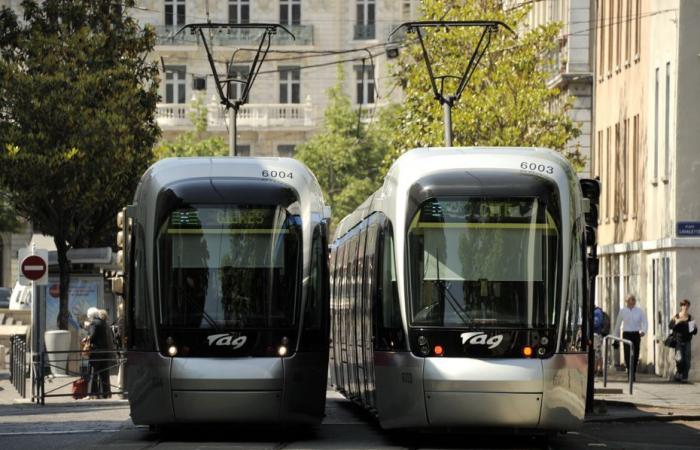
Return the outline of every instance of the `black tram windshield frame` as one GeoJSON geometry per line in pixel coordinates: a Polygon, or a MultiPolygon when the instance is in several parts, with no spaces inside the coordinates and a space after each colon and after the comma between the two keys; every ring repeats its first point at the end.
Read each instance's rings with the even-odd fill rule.
{"type": "MultiPolygon", "coordinates": [[[[153,254],[154,294],[154,302],[157,327],[163,330],[226,332],[250,330],[295,330],[299,324],[299,314],[302,286],[303,260],[303,237],[298,194],[291,186],[269,180],[213,178],[191,179],[167,187],[159,193],[157,204],[153,254]],[[286,217],[279,231],[290,234],[296,241],[296,255],[291,255],[295,262],[294,272],[291,276],[293,285],[283,293],[278,292],[277,295],[289,295],[285,304],[288,317],[284,320],[274,324],[268,323],[254,323],[247,325],[242,321],[221,320],[218,316],[213,317],[205,310],[206,302],[202,306],[202,314],[198,323],[176,323],[166,320],[164,309],[170,300],[164,298],[161,269],[161,229],[170,223],[171,213],[179,211],[197,211],[198,209],[213,214],[237,214],[241,210],[250,211],[255,214],[261,214],[265,211],[283,212],[286,217]]],[[[252,231],[253,224],[242,224],[244,232],[252,231]]]]}
{"type": "MultiPolygon", "coordinates": [[[[561,225],[561,210],[559,190],[554,182],[545,178],[515,171],[466,170],[454,170],[421,178],[410,188],[406,220],[405,273],[407,279],[405,296],[409,313],[408,324],[411,329],[476,330],[497,329],[555,329],[559,314],[560,295],[563,266],[563,244],[565,233],[561,225]],[[481,320],[474,320],[466,306],[467,292],[478,291],[477,297],[484,296],[479,303],[487,304],[485,299],[497,289],[507,289],[516,283],[490,282],[486,277],[476,280],[460,279],[460,275],[449,271],[448,257],[453,259],[458,252],[446,242],[442,257],[437,246],[430,264],[422,264],[424,271],[420,276],[421,288],[416,283],[414,257],[411,246],[411,232],[426,205],[429,209],[443,202],[471,202],[494,206],[500,202],[510,202],[511,206],[530,203],[539,209],[540,215],[536,228],[549,228],[543,233],[555,233],[556,247],[552,249],[554,260],[547,277],[551,276],[549,286],[544,282],[546,313],[544,320],[534,320],[527,316],[524,321],[499,319],[499,315],[487,318],[482,315],[481,320]],[[415,309],[426,300],[418,297],[426,280],[431,281],[435,290],[432,294],[439,299],[433,308],[441,308],[438,312],[423,311],[423,319],[415,309]],[[446,304],[454,317],[446,321],[446,304]],[[443,317],[437,321],[427,319],[436,315],[443,317]],[[461,290],[455,280],[460,281],[463,285],[461,290]],[[464,296],[454,295],[464,291],[464,296]],[[452,252],[448,256],[444,252],[452,252]]],[[[469,228],[473,225],[479,229],[490,225],[477,222],[489,222],[487,218],[478,218],[471,224],[466,220],[457,220],[453,217],[444,219],[432,219],[436,228],[446,227],[469,228]]],[[[522,222],[518,225],[513,223],[512,227],[528,227],[522,222]]],[[[551,259],[548,253],[539,258],[551,259]]],[[[491,222],[497,222],[498,218],[492,218],[491,222]]],[[[514,223],[517,219],[509,218],[514,223]]]]}

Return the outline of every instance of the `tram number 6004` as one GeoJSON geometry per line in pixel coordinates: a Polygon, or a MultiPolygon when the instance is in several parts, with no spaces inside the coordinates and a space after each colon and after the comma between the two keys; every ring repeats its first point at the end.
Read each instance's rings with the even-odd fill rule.
{"type": "Polygon", "coordinates": [[[293,179],[293,172],[289,172],[272,170],[262,170],[262,177],[269,178],[278,178],[282,179],[286,178],[293,179]]]}
{"type": "Polygon", "coordinates": [[[553,166],[531,162],[527,162],[523,161],[520,165],[521,169],[539,172],[549,174],[553,174],[553,166]]]}

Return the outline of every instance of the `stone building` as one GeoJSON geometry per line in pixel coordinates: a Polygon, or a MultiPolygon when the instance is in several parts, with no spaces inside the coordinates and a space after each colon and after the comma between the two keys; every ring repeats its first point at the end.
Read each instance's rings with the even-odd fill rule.
{"type": "MultiPolygon", "coordinates": [[[[700,113],[700,34],[700,2],[680,0],[596,0],[595,131],[592,174],[601,178],[602,187],[598,241],[601,266],[597,302],[615,319],[627,295],[634,294],[649,318],[648,335],[642,339],[641,364],[649,371],[668,378],[673,373],[675,365],[671,351],[663,346],[671,317],[677,312],[679,301],[686,297],[692,301],[691,313],[700,316],[700,165],[700,128],[697,124],[700,113]]],[[[700,339],[696,338],[693,351],[695,361],[690,379],[700,380],[700,339]]]]}

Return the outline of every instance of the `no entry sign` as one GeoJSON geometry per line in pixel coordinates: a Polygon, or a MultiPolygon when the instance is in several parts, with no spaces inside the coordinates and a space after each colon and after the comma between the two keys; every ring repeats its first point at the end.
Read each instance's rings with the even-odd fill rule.
{"type": "Polygon", "coordinates": [[[29,282],[33,281],[40,285],[47,284],[48,280],[48,252],[45,250],[36,250],[33,255],[29,250],[20,250],[19,254],[20,270],[20,282],[23,284],[29,284],[29,282]]]}

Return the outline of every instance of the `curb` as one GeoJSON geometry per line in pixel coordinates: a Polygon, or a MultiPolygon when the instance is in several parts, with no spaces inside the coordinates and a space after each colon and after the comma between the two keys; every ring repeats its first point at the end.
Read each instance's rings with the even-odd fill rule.
{"type": "Polygon", "coordinates": [[[584,419],[586,423],[601,423],[624,422],[661,422],[684,421],[700,421],[700,414],[692,415],[677,414],[670,413],[666,415],[644,414],[625,416],[608,416],[600,415],[588,416],[584,419]]]}

